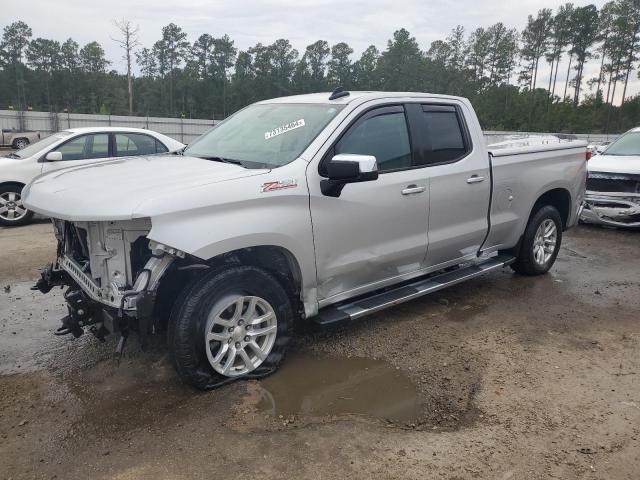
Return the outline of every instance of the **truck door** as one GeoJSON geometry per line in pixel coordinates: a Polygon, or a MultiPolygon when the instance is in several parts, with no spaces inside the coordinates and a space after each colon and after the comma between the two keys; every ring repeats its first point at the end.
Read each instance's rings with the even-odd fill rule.
{"type": "MultiPolygon", "coordinates": [[[[488,213],[491,191],[490,165],[481,132],[470,132],[465,119],[466,108],[461,104],[422,104],[421,127],[425,151],[429,184],[430,206],[428,231],[429,237],[429,246],[425,266],[431,269],[440,265],[444,267],[475,258],[488,230],[488,213]]],[[[479,125],[475,121],[473,126],[479,125]]]]}
{"type": "Polygon", "coordinates": [[[369,109],[357,117],[324,155],[320,163],[311,162],[307,170],[316,259],[319,301],[321,306],[326,298],[336,301],[383,286],[387,282],[420,269],[427,249],[428,192],[425,168],[417,168],[407,123],[405,107],[400,104],[369,109]],[[322,163],[338,153],[375,155],[380,176],[375,181],[347,184],[337,198],[323,195],[320,190],[322,163]]]}

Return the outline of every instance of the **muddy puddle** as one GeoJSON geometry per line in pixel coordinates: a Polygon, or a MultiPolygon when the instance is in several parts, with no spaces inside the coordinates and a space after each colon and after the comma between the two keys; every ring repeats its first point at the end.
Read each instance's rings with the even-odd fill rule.
{"type": "Polygon", "coordinates": [[[418,392],[414,384],[399,370],[382,361],[363,358],[325,358],[299,354],[289,356],[276,374],[259,382],[256,409],[273,416],[305,416],[310,417],[327,416],[360,415],[395,422],[409,423],[418,421],[423,409],[418,392]]]}

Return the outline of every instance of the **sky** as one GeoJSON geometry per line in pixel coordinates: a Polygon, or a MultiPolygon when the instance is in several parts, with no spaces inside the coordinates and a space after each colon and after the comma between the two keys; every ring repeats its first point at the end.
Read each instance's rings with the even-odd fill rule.
{"type": "MultiPolygon", "coordinates": [[[[84,0],[27,0],[17,1],[3,0],[1,27],[20,18],[32,27],[34,37],[50,38],[63,41],[70,36],[82,45],[94,40],[101,43],[113,68],[121,72],[126,70],[121,51],[112,38],[117,36],[114,20],[124,18],[139,26],[139,36],[142,46],[151,46],[160,36],[162,26],[172,22],[184,29],[191,43],[203,32],[218,37],[226,33],[234,40],[237,48],[245,49],[259,42],[269,44],[279,38],[287,38],[299,52],[318,39],[327,40],[331,45],[344,40],[355,50],[354,59],[371,43],[383,51],[395,30],[404,27],[415,37],[424,51],[432,41],[445,38],[456,25],[463,25],[468,32],[480,26],[488,26],[501,20],[509,28],[515,27],[520,31],[526,25],[527,15],[536,13],[541,7],[555,10],[567,0],[438,0],[430,2],[423,0],[268,0],[197,0],[164,2],[159,0],[112,0],[106,1],[84,0]]],[[[592,59],[585,68],[585,80],[597,74],[599,62],[592,59]]],[[[549,67],[545,62],[539,74],[538,86],[548,85],[549,67]]],[[[640,90],[640,82],[633,72],[629,90],[635,94],[640,90]]],[[[561,65],[557,80],[564,86],[567,63],[561,65]]],[[[595,4],[599,8],[604,4],[604,0],[590,2],[574,0],[575,5],[595,4]]]]}

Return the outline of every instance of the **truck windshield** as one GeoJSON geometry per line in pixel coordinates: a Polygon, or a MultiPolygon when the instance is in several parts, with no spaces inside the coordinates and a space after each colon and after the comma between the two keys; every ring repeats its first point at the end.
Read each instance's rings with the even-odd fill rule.
{"type": "Polygon", "coordinates": [[[46,137],[20,150],[13,152],[13,156],[19,158],[26,158],[36,154],[47,147],[59,141],[67,136],[71,135],[71,132],[61,131],[46,137]]]}
{"type": "Polygon", "coordinates": [[[602,155],[631,156],[636,156],[640,155],[640,132],[631,132],[622,136],[606,148],[602,155]]]}
{"type": "Polygon", "coordinates": [[[274,168],[285,165],[297,158],[330,121],[344,107],[339,105],[315,104],[256,104],[248,107],[236,113],[200,137],[185,149],[184,154],[192,156],[239,164],[247,168],[274,168]]]}

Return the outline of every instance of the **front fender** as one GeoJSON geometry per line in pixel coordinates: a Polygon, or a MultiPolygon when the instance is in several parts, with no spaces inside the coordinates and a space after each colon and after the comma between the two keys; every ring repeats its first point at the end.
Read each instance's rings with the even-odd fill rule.
{"type": "Polygon", "coordinates": [[[5,183],[18,183],[24,185],[28,184],[37,176],[41,173],[42,166],[30,158],[22,159],[0,158],[0,184],[5,183]]]}
{"type": "Polygon", "coordinates": [[[308,195],[306,184],[299,184],[295,189],[278,191],[241,200],[184,210],[151,217],[152,228],[147,238],[206,260],[238,249],[261,246],[275,246],[287,250],[297,262],[301,273],[303,300],[308,314],[316,307],[316,277],[315,256],[308,195]]]}

